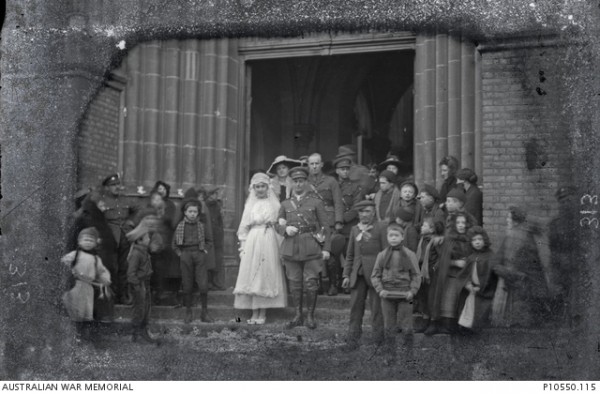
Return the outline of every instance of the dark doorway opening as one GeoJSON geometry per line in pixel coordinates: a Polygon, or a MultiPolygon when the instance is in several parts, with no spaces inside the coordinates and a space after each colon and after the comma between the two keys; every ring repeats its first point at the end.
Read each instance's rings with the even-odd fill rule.
{"type": "Polygon", "coordinates": [[[339,145],[352,144],[358,148],[358,159],[362,164],[377,163],[384,160],[389,151],[401,157],[408,167],[403,170],[411,174],[413,170],[413,111],[414,51],[400,51],[378,52],[345,55],[298,57],[251,61],[247,63],[251,71],[250,169],[265,169],[276,156],[283,154],[295,158],[315,152],[321,153],[325,160],[333,160],[339,145]]]}

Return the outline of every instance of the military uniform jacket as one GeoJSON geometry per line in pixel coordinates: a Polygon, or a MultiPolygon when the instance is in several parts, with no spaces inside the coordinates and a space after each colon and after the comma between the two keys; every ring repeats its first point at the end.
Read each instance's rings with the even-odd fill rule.
{"type": "Polygon", "coordinates": [[[330,233],[326,219],[326,212],[322,202],[311,194],[306,193],[299,198],[295,195],[281,203],[276,230],[285,237],[281,246],[281,254],[284,259],[294,261],[303,261],[321,258],[321,254],[322,250],[331,251],[330,238],[330,233]],[[285,230],[287,226],[294,226],[298,228],[299,232],[293,236],[288,236],[285,230]],[[321,231],[322,228],[325,238],[323,244],[319,244],[313,235],[321,231]],[[284,226],[280,224],[282,218],[287,222],[284,226]]]}
{"type": "Polygon", "coordinates": [[[347,237],[350,233],[352,227],[358,223],[358,211],[352,208],[355,204],[362,200],[363,196],[362,188],[356,181],[346,180],[340,180],[339,183],[344,210],[343,215],[343,221],[344,227],[340,232],[347,237]]]}
{"type": "Polygon", "coordinates": [[[112,231],[116,241],[119,242],[121,237],[121,230],[125,233],[132,230],[134,226],[134,224],[130,217],[140,211],[140,207],[128,200],[128,198],[124,196],[119,196],[115,197],[106,193],[102,198],[107,209],[103,212],[104,216],[112,231]]]}
{"type": "Polygon", "coordinates": [[[371,279],[372,272],[378,253],[385,249],[388,245],[387,240],[387,227],[386,223],[374,220],[372,224],[372,229],[367,231],[368,237],[364,232],[358,241],[357,238],[361,232],[357,224],[352,227],[349,238],[346,255],[346,260],[342,276],[350,278],[350,287],[355,288],[358,273],[362,271],[362,275],[369,286],[372,286],[371,279]]]}
{"type": "Polygon", "coordinates": [[[308,179],[309,183],[314,187],[314,192],[318,198],[322,200],[327,216],[326,220],[327,226],[334,227],[336,223],[343,223],[343,217],[344,207],[340,188],[336,179],[330,176],[322,174],[316,175],[310,175],[308,179]]]}

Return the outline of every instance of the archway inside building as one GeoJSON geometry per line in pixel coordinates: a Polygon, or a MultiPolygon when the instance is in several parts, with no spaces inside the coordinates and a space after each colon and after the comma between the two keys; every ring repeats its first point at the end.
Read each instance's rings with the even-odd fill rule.
{"type": "Polygon", "coordinates": [[[266,169],[275,157],[282,154],[295,158],[315,152],[321,153],[326,161],[334,159],[340,145],[353,144],[356,148],[360,164],[380,163],[390,151],[399,156],[405,165],[402,171],[409,175],[413,173],[413,111],[414,51],[410,50],[390,51],[339,55],[296,57],[247,61],[251,76],[250,91],[250,145],[249,170],[266,169]]]}

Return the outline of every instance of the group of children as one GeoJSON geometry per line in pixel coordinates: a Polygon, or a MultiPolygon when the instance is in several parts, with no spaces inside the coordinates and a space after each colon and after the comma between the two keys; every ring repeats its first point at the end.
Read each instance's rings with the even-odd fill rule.
{"type": "MultiPolygon", "coordinates": [[[[110,289],[111,277],[109,270],[104,266],[98,254],[98,247],[102,241],[97,230],[93,226],[80,231],[77,238],[77,249],[64,256],[61,261],[70,269],[71,278],[74,282],[64,294],[62,300],[70,319],[75,322],[77,339],[93,339],[92,333],[95,322],[100,321],[99,317],[101,301],[115,296],[110,289]]],[[[186,312],[184,320],[189,324],[193,319],[193,289],[195,283],[200,291],[201,310],[200,321],[205,322],[212,322],[207,310],[208,274],[207,251],[213,241],[205,230],[205,226],[199,219],[200,202],[196,199],[187,199],[182,202],[183,219],[177,225],[172,241],[172,248],[179,257],[182,274],[183,302],[186,312]]],[[[148,332],[147,327],[152,302],[150,281],[153,273],[153,266],[151,257],[152,243],[159,234],[154,231],[152,220],[143,220],[126,235],[131,244],[127,260],[127,280],[133,299],[132,330],[132,340],[150,343],[158,343],[148,332]]]]}
{"type": "MultiPolygon", "coordinates": [[[[351,288],[351,315],[347,344],[351,349],[358,346],[365,300],[369,292],[371,299],[371,313],[374,341],[388,344],[388,349],[395,349],[395,338],[398,331],[402,332],[405,343],[409,343],[414,332],[429,334],[471,334],[488,321],[496,282],[492,274],[490,242],[487,233],[465,209],[465,192],[458,187],[449,191],[442,206],[437,189],[426,184],[419,193],[413,182],[407,181],[395,189],[396,196],[392,196],[388,205],[396,204],[394,209],[381,208],[381,198],[362,201],[356,205],[360,220],[350,237],[344,271],[345,285],[351,288]],[[387,236],[387,243],[378,240],[384,231],[387,236]]],[[[385,188],[387,179],[380,180],[381,190],[385,188]]]]}

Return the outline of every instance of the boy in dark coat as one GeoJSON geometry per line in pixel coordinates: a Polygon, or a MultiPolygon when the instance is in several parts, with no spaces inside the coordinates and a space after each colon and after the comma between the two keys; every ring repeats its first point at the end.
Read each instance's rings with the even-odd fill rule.
{"type": "Polygon", "coordinates": [[[127,260],[128,260],[127,280],[132,289],[133,297],[132,340],[135,342],[140,339],[148,343],[157,343],[149,334],[147,328],[151,306],[151,295],[150,280],[153,272],[149,250],[150,240],[150,235],[147,229],[144,225],[140,225],[127,234],[129,240],[134,243],[131,247],[127,260]]]}
{"type": "Polygon", "coordinates": [[[415,218],[416,227],[420,229],[424,216],[429,216],[433,218],[435,222],[441,222],[444,227],[446,220],[446,214],[440,206],[440,196],[437,190],[432,186],[428,184],[425,184],[421,187],[418,199],[422,209],[419,210],[418,214],[419,216],[415,218]]]}
{"type": "Polygon", "coordinates": [[[376,343],[383,343],[383,317],[381,313],[381,304],[379,296],[372,284],[371,279],[372,270],[377,256],[387,245],[386,225],[375,220],[375,206],[374,202],[366,200],[358,203],[353,207],[359,212],[359,223],[352,227],[349,238],[343,275],[342,287],[351,289],[350,312],[350,318],[347,342],[349,350],[358,347],[362,329],[362,324],[365,308],[365,303],[368,294],[371,313],[373,336],[376,343]]]}
{"type": "Polygon", "coordinates": [[[398,225],[392,222],[387,229],[387,239],[389,246],[378,254],[371,277],[372,284],[381,298],[381,305],[384,322],[386,348],[393,361],[395,357],[395,336],[398,329],[398,321],[406,343],[409,347],[413,332],[413,309],[412,300],[417,293],[421,283],[421,278],[416,257],[412,251],[402,245],[404,230],[398,225]]]}

